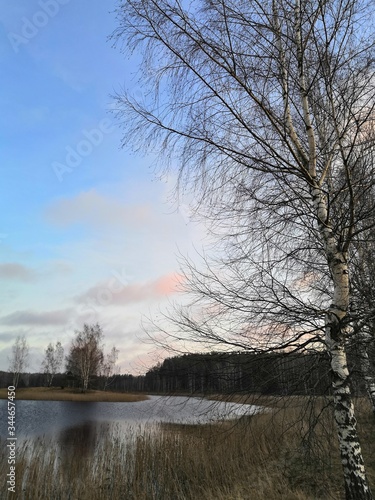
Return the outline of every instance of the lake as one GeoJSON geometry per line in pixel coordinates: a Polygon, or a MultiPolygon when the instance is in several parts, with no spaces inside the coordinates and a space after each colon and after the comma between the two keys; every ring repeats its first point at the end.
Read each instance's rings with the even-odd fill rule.
{"type": "MultiPolygon", "coordinates": [[[[46,401],[36,401],[20,400],[16,401],[16,438],[26,438],[42,436],[55,436],[67,429],[104,423],[115,424],[117,428],[121,426],[141,426],[163,422],[167,423],[198,424],[213,422],[224,419],[232,419],[258,412],[262,409],[257,406],[211,401],[202,398],[173,396],[150,396],[148,400],[129,403],[46,401]]],[[[3,438],[7,436],[7,427],[5,418],[2,418],[0,424],[0,434],[3,438]]],[[[1,415],[6,415],[6,400],[0,400],[1,415]]]]}
{"type": "MultiPolygon", "coordinates": [[[[233,445],[233,429],[237,429],[237,423],[220,428],[195,425],[186,429],[174,428],[166,424],[203,424],[253,414],[263,409],[255,406],[209,401],[202,398],[151,396],[149,400],[130,403],[47,401],[34,401],[20,400],[16,401],[16,445],[14,451],[8,448],[6,419],[6,400],[0,400],[1,413],[4,417],[0,423],[1,446],[0,453],[0,470],[4,479],[9,472],[8,458],[12,452],[16,458],[16,498],[23,500],[50,498],[62,500],[85,499],[149,499],[184,498],[194,485],[199,474],[211,474],[211,450],[221,450],[222,460],[218,454],[215,460],[220,462],[218,470],[222,470],[228,458],[228,450],[235,448],[237,457],[237,444],[233,445]]],[[[14,493],[9,491],[4,499],[14,499],[14,493]]],[[[240,443],[243,443],[243,430],[239,425],[240,443]]]]}

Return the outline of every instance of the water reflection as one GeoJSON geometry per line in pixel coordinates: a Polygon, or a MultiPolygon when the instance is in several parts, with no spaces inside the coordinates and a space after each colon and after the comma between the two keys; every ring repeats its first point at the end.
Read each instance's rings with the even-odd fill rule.
{"type": "MultiPolygon", "coordinates": [[[[60,457],[62,461],[66,461],[71,460],[72,455],[83,459],[94,451],[97,445],[99,437],[98,428],[98,424],[92,421],[89,421],[74,427],[70,427],[63,430],[57,435],[57,442],[59,447],[60,457]]],[[[101,425],[101,438],[106,438],[109,434],[109,426],[101,425]]]]}

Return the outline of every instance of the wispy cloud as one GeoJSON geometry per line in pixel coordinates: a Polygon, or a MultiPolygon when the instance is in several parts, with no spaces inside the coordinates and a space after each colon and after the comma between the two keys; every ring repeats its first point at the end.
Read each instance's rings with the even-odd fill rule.
{"type": "Polygon", "coordinates": [[[63,198],[50,205],[45,214],[47,221],[61,228],[77,224],[84,224],[95,228],[118,227],[130,226],[135,227],[152,222],[152,211],[151,206],[145,204],[129,206],[124,203],[105,196],[93,189],[89,191],[82,192],[76,196],[69,198],[63,198]]]}
{"type": "Polygon", "coordinates": [[[0,319],[0,324],[11,326],[26,325],[32,326],[37,325],[41,326],[48,325],[63,325],[69,322],[74,311],[71,309],[66,309],[62,310],[58,310],[42,312],[26,311],[17,311],[1,318],[0,319]]]}
{"type": "Polygon", "coordinates": [[[100,305],[117,305],[122,306],[126,304],[160,299],[176,293],[183,277],[176,273],[171,273],[163,276],[153,281],[141,283],[137,283],[111,289],[108,288],[108,283],[100,283],[92,287],[83,294],[77,297],[78,303],[83,303],[89,301],[94,301],[100,305]],[[111,293],[111,300],[108,302],[108,295],[107,291],[111,293]],[[101,301],[101,297],[106,297],[106,301],[101,301]]]}
{"type": "Polygon", "coordinates": [[[4,279],[21,281],[28,282],[33,281],[37,278],[37,273],[32,269],[23,265],[18,263],[11,262],[9,263],[0,263],[0,279],[4,279]]]}

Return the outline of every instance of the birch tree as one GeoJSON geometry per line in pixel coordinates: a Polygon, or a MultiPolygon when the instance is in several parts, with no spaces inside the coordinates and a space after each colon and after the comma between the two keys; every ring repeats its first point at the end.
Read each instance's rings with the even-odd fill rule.
{"type": "Polygon", "coordinates": [[[25,370],[28,365],[29,350],[29,346],[24,336],[18,336],[12,348],[12,355],[9,359],[9,372],[13,373],[13,381],[12,383],[14,387],[18,386],[20,374],[22,374],[25,370]]]}
{"type": "MultiPolygon", "coordinates": [[[[264,278],[278,286],[273,289],[278,303],[299,302],[301,309],[308,309],[315,325],[320,319],[324,345],[330,355],[335,417],[347,499],[372,499],[367,479],[357,431],[346,357],[346,346],[352,323],[350,262],[354,243],[372,225],[373,202],[365,209],[360,197],[365,187],[374,182],[374,134],[369,126],[374,116],[374,43],[372,3],[358,0],[300,0],[194,1],[187,4],[171,0],[124,0],[117,5],[118,27],[112,38],[130,51],[139,50],[142,56],[138,82],[144,89],[143,98],[137,101],[129,92],[116,95],[118,115],[125,129],[124,142],[140,150],[158,152],[164,164],[179,164],[179,185],[191,187],[197,196],[199,210],[219,227],[226,223],[241,220],[234,229],[236,242],[248,244],[248,255],[258,255],[248,262],[248,276],[254,263],[260,285],[264,278]],[[308,276],[311,281],[305,292],[293,295],[289,287],[308,276]],[[323,294],[318,295],[319,286],[314,279],[315,275],[324,276],[323,294]],[[252,235],[256,236],[257,248],[252,247],[252,235]]],[[[256,291],[258,304],[264,304],[270,316],[268,286],[256,291]]],[[[220,338],[215,329],[210,334],[194,331],[192,341],[201,335],[208,342],[220,338]]],[[[242,329],[242,343],[251,342],[242,329]]]]}
{"type": "Polygon", "coordinates": [[[103,361],[103,350],[102,343],[103,335],[102,330],[99,324],[92,325],[84,324],[82,331],[76,331],[76,336],[71,345],[69,353],[66,360],[66,369],[81,379],[82,392],[86,392],[88,388],[89,383],[93,376],[98,375],[103,361]]]}
{"type": "Polygon", "coordinates": [[[64,357],[64,349],[61,344],[61,342],[57,342],[55,346],[50,342],[45,351],[45,357],[42,363],[42,371],[46,374],[47,380],[47,385],[50,386],[52,385],[53,379],[56,374],[61,369],[64,357]]]}

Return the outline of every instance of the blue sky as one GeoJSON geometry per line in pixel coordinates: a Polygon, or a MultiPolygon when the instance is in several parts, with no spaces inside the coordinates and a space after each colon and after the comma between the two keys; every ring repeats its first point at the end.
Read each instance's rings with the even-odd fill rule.
{"type": "Polygon", "coordinates": [[[152,157],[137,156],[120,148],[121,131],[110,111],[113,104],[110,95],[124,87],[139,95],[135,79],[136,61],[126,59],[107,39],[115,28],[114,0],[19,0],[15,2],[0,0],[0,58],[2,70],[1,82],[0,149],[1,186],[0,207],[0,278],[2,282],[0,318],[0,370],[6,370],[11,347],[18,335],[25,335],[31,348],[29,371],[38,371],[48,342],[61,341],[67,349],[76,329],[80,329],[84,322],[100,322],[103,327],[107,349],[114,345],[120,349],[121,371],[139,373],[154,363],[153,347],[140,341],[144,335],[139,324],[143,314],[149,315],[177,297],[175,290],[178,281],[177,248],[184,254],[199,243],[204,233],[202,228],[191,223],[186,216],[187,209],[168,201],[173,184],[173,175],[163,181],[155,180],[152,157]]]}

